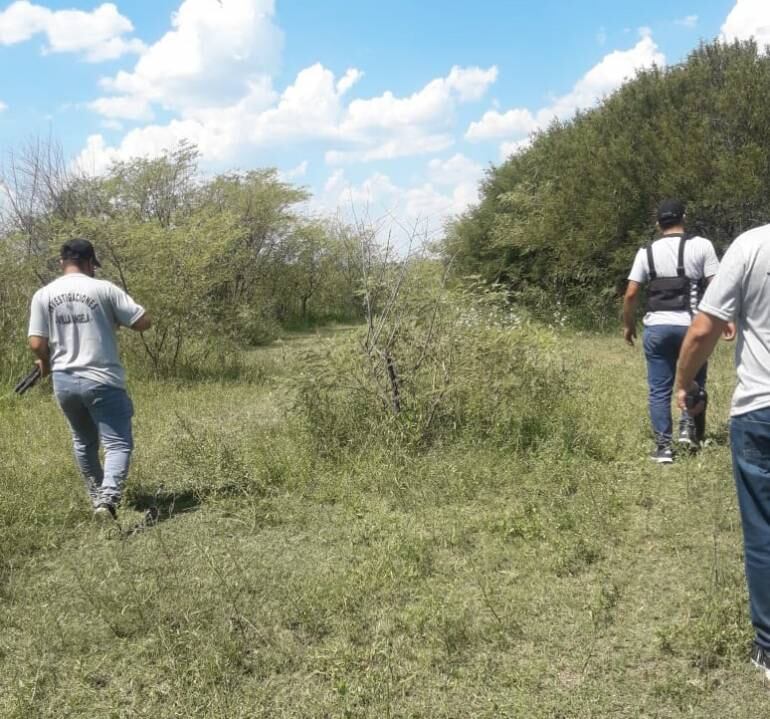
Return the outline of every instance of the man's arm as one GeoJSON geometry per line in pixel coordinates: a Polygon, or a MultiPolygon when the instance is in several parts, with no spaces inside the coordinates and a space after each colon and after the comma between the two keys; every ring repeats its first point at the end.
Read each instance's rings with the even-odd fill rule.
{"type": "Polygon", "coordinates": [[[623,309],[624,338],[627,344],[634,347],[634,341],[636,338],[636,312],[641,284],[629,279],[626,291],[624,296],[623,309]]]}
{"type": "MultiPolygon", "coordinates": [[[[729,321],[731,322],[726,322],[724,328],[722,332],[722,339],[729,342],[734,340],[737,334],[737,328],[735,322],[729,321]]],[[[714,274],[705,278],[704,287],[708,287],[711,282],[714,278],[714,274]]]]}
{"type": "Polygon", "coordinates": [[[142,332],[149,329],[153,325],[150,316],[145,312],[142,316],[131,325],[130,328],[135,331],[142,332]]]}
{"type": "Polygon", "coordinates": [[[48,338],[33,335],[28,337],[28,343],[31,350],[37,358],[36,363],[40,369],[42,377],[46,377],[50,372],[50,354],[48,338]]]}
{"type": "Polygon", "coordinates": [[[696,374],[706,362],[713,351],[720,337],[726,329],[728,322],[701,311],[695,317],[685,337],[680,351],[675,384],[677,403],[681,410],[693,411],[686,406],[686,394],[692,387],[696,374]]]}

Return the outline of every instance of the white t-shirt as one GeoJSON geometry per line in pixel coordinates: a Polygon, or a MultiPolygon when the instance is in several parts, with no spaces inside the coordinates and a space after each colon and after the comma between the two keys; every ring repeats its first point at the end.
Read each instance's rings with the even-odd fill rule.
{"type": "MultiPolygon", "coordinates": [[[[697,281],[714,276],[717,271],[719,264],[713,245],[708,239],[698,236],[687,238],[684,251],[684,265],[685,275],[693,281],[691,289],[691,302],[693,313],[698,309],[697,294],[697,281]]],[[[657,277],[676,277],[679,246],[681,235],[667,235],[652,243],[653,260],[657,277]]],[[[686,311],[658,311],[646,313],[642,323],[646,326],[669,325],[690,326],[692,314],[686,311]]],[[[636,255],[628,280],[643,284],[650,279],[646,248],[641,248],[636,255]]]]}
{"type": "Polygon", "coordinates": [[[106,385],[125,387],[125,372],[119,360],[116,330],[119,326],[131,326],[145,313],[144,308],[134,302],[126,292],[109,282],[92,278],[80,273],[70,273],[60,277],[36,292],[32,299],[28,335],[48,338],[52,372],[67,371],[106,385]]]}
{"type": "Polygon", "coordinates": [[[735,354],[737,384],[733,397],[731,415],[739,415],[770,406],[770,224],[743,233],[733,242],[725,254],[716,277],[709,286],[700,305],[701,311],[725,321],[735,321],[738,330],[735,354]]]}

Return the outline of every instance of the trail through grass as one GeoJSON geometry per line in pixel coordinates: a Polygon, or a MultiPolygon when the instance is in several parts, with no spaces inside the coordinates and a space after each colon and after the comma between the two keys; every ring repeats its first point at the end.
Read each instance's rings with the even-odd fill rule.
{"type": "Polygon", "coordinates": [[[749,639],[738,514],[731,480],[725,421],[733,382],[729,347],[722,347],[711,370],[710,447],[667,468],[649,463],[643,362],[640,351],[628,350],[617,337],[563,335],[579,383],[565,404],[572,420],[563,431],[580,438],[581,451],[565,452],[564,436],[521,455],[469,443],[435,447],[423,453],[369,452],[333,462],[314,453],[295,414],[292,385],[305,349],[337,338],[308,333],[250,354],[251,380],[226,383],[134,383],[137,450],[121,522],[125,528],[140,522],[144,508],[158,503],[162,521],[155,527],[121,537],[107,536],[93,525],[71,460],[68,433],[51,397],[41,388],[20,402],[0,399],[0,716],[19,719],[34,717],[521,717],[527,719],[609,717],[752,717],[765,715],[768,695],[746,661],[749,639]]]}

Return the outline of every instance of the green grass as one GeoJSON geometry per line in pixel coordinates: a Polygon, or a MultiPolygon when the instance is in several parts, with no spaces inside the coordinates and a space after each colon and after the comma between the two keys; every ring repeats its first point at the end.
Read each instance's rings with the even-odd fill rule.
{"type": "Polygon", "coordinates": [[[45,387],[20,400],[0,400],[0,717],[35,717],[521,717],[527,719],[609,717],[753,717],[765,714],[768,694],[746,660],[751,634],[747,615],[740,532],[725,433],[732,378],[730,347],[721,347],[711,372],[710,447],[667,468],[649,463],[643,359],[615,337],[564,334],[576,387],[566,401],[562,435],[522,455],[466,440],[419,453],[374,450],[331,461],[311,451],[291,395],[299,359],[307,348],[335,336],[297,335],[249,355],[251,382],[133,383],[137,448],[121,523],[129,528],[157,495],[164,519],[156,527],[119,538],[94,528],[71,459],[67,430],[45,387]]]}

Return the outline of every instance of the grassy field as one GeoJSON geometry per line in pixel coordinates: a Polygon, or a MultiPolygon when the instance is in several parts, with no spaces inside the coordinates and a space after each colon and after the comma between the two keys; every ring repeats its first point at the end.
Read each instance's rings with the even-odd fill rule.
{"type": "Polygon", "coordinates": [[[746,659],[751,637],[743,578],[740,528],[730,470],[725,422],[733,381],[729,346],[721,347],[711,372],[710,447],[667,468],[650,463],[643,358],[616,337],[563,334],[576,384],[566,400],[590,451],[565,453],[557,441],[520,455],[465,441],[418,452],[371,451],[333,462],[310,450],[297,415],[292,387],[306,348],[337,341],[337,334],[292,336],[247,356],[248,371],[238,383],[134,383],[136,454],[118,537],[94,527],[72,462],[66,427],[49,393],[39,388],[23,399],[0,398],[0,716],[9,719],[81,717],[213,717],[519,717],[524,718],[764,717],[769,696],[746,659]],[[157,503],[162,522],[141,531],[142,511],[157,503]]]}

